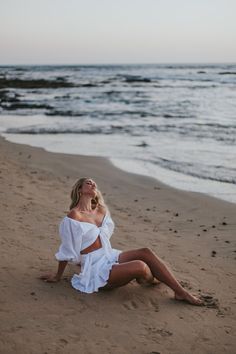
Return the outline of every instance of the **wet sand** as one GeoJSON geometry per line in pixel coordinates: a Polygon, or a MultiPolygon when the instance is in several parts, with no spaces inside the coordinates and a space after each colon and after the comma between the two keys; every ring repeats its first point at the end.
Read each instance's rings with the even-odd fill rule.
{"type": "Polygon", "coordinates": [[[0,307],[1,318],[0,331],[0,353],[91,353],[134,354],[168,353],[234,354],[236,345],[236,319],[235,312],[236,297],[235,274],[236,246],[236,205],[200,194],[176,190],[153,179],[121,171],[103,158],[50,153],[38,148],[10,143],[0,137],[0,164],[1,222],[0,226],[1,255],[0,280],[1,284],[0,307]],[[206,306],[196,307],[174,300],[172,291],[163,284],[152,287],[145,287],[133,282],[123,288],[91,294],[81,294],[70,287],[70,277],[73,273],[73,265],[68,267],[60,283],[49,284],[37,279],[41,274],[56,270],[57,264],[54,255],[60,243],[58,232],[58,223],[68,210],[70,190],[76,179],[88,175],[96,180],[110,209],[116,227],[112,240],[113,247],[125,250],[149,247],[169,265],[183,286],[195,293],[204,295],[206,306]]]}

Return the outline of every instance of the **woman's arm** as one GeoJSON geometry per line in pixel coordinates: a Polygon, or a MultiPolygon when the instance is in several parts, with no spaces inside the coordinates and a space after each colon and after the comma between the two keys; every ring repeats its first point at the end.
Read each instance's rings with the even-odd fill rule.
{"type": "Polygon", "coordinates": [[[47,274],[40,277],[40,279],[44,280],[46,282],[59,282],[61,278],[68,263],[68,261],[59,261],[58,265],[58,269],[56,274],[47,274]]]}

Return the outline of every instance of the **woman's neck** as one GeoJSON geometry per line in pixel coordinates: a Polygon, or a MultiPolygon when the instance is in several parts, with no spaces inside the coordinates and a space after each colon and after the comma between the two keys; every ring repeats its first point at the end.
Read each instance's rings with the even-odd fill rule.
{"type": "Polygon", "coordinates": [[[76,207],[77,210],[81,212],[85,212],[90,213],[93,211],[92,206],[92,198],[84,196],[82,196],[79,201],[78,205],[76,207]]]}

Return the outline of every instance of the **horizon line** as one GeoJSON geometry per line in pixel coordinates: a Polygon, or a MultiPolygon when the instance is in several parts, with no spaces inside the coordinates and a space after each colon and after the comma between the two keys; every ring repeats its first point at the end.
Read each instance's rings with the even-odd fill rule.
{"type": "Polygon", "coordinates": [[[215,65],[219,64],[232,65],[236,65],[236,62],[218,61],[220,62],[205,62],[202,61],[198,62],[152,62],[148,63],[142,62],[136,63],[132,62],[102,63],[95,62],[93,63],[41,63],[29,63],[19,64],[21,63],[10,64],[0,63],[0,66],[105,66],[132,65],[215,65]]]}

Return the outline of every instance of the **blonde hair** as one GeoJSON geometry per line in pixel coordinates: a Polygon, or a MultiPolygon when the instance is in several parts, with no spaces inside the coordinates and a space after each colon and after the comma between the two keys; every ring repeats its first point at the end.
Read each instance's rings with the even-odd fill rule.
{"type": "MultiPolygon", "coordinates": [[[[71,199],[70,210],[77,206],[79,202],[81,193],[80,194],[80,190],[82,187],[84,182],[91,178],[85,177],[81,178],[74,184],[74,185],[71,192],[71,199]]],[[[95,198],[93,199],[92,200],[92,209],[94,209],[99,206],[105,207],[104,199],[103,198],[102,193],[98,190],[97,189],[97,194],[95,198]]]]}

